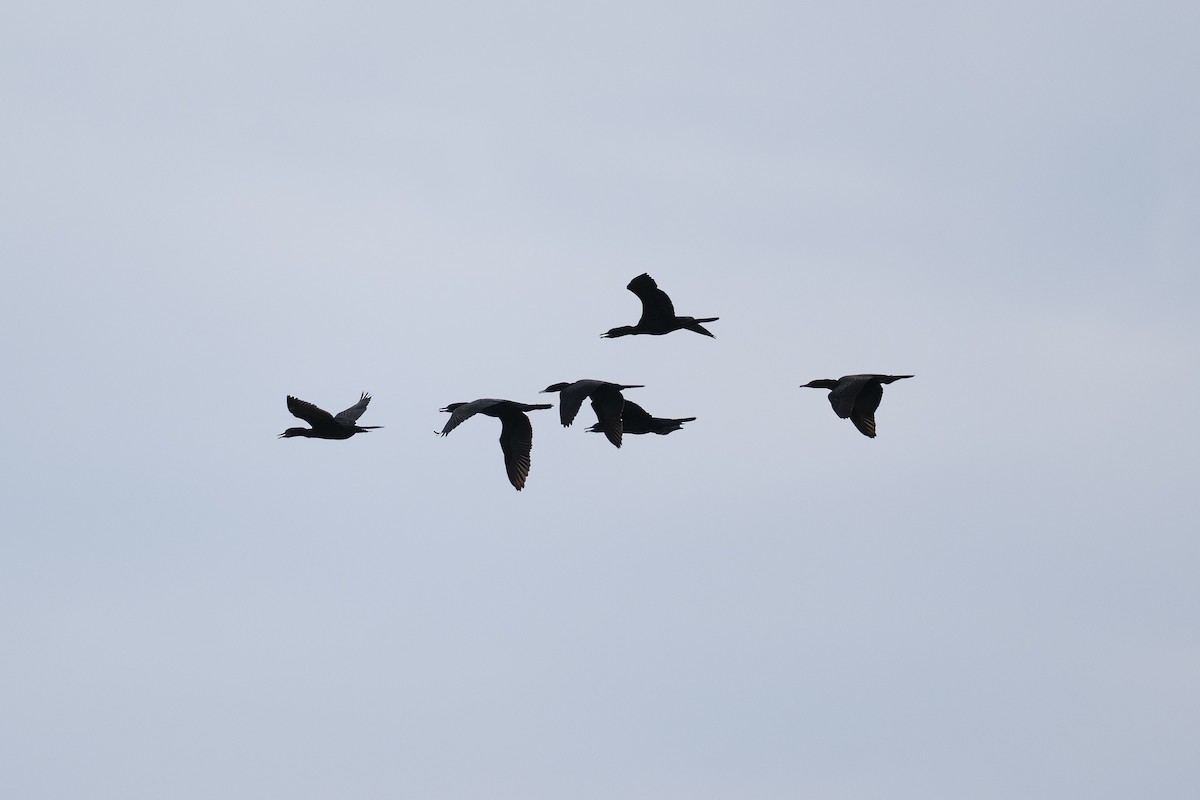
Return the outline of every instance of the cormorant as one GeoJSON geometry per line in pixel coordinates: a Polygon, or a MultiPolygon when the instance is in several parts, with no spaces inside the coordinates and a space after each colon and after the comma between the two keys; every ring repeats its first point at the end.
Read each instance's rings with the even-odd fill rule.
{"type": "Polygon", "coordinates": [[[278,438],[304,437],[341,440],[349,438],[357,433],[380,428],[383,426],[359,426],[355,424],[366,409],[371,399],[370,395],[364,392],[356,404],[334,415],[308,402],[289,395],[287,399],[288,410],[296,417],[308,422],[311,428],[296,427],[285,430],[278,438]]]}
{"type": "Polygon", "coordinates": [[[500,419],[502,426],[499,442],[503,452],[508,477],[513,486],[519,491],[523,489],[531,466],[532,428],[530,421],[524,412],[551,408],[552,404],[528,404],[512,401],[485,398],[466,403],[453,403],[439,410],[452,414],[440,433],[443,437],[471,416],[480,413],[500,419]]]}
{"type": "Polygon", "coordinates": [[[699,319],[688,316],[676,316],[672,302],[668,296],[646,272],[629,281],[627,288],[641,299],[643,309],[641,317],[635,326],[616,327],[601,335],[602,338],[614,338],[622,336],[639,334],[662,335],[682,328],[714,338],[712,333],[705,328],[700,323],[716,321],[717,317],[699,319]]]}
{"type": "MultiPolygon", "coordinates": [[[[625,400],[622,413],[623,429],[625,434],[641,434],[654,433],[660,435],[665,435],[680,429],[684,423],[694,421],[695,417],[675,419],[659,418],[652,416],[639,405],[632,401],[625,400]]],[[[589,427],[589,432],[604,432],[601,423],[589,427]]]]}
{"type": "Polygon", "coordinates": [[[911,375],[896,376],[873,374],[846,375],[838,379],[820,379],[811,381],[800,388],[819,388],[831,390],[828,396],[830,404],[837,415],[842,418],[849,418],[860,432],[867,437],[876,438],[876,428],[874,414],[880,403],[883,392],[882,385],[891,383],[898,380],[915,377],[911,375]]]}
{"type": "Polygon", "coordinates": [[[580,409],[584,399],[590,397],[592,407],[597,416],[599,427],[614,446],[620,449],[622,441],[622,411],[625,401],[621,393],[624,389],[644,387],[640,385],[624,385],[589,379],[583,379],[571,383],[561,382],[548,386],[542,393],[555,392],[560,393],[560,421],[564,427],[570,426],[580,409]]]}

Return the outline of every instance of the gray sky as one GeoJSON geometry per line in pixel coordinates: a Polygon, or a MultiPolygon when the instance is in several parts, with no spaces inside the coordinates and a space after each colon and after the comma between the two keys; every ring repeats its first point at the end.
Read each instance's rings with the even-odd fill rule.
{"type": "Polygon", "coordinates": [[[705,4],[85,3],[17,3],[0,14],[0,237],[6,274],[0,309],[9,426],[0,467],[0,796],[16,798],[581,798],[914,798],[1194,798],[1200,790],[1200,604],[1196,425],[1200,220],[1200,13],[1194,3],[705,4]],[[494,396],[534,403],[546,384],[586,377],[647,385],[630,395],[654,414],[700,418],[669,437],[629,436],[620,452],[596,436],[537,411],[531,477],[519,495],[505,480],[495,420],[479,417],[440,440],[444,404],[494,396]],[[598,333],[638,319],[626,282],[648,270],[687,315],[717,316],[715,341],[691,334],[600,340],[598,333]],[[865,439],[802,382],[856,372],[916,374],[886,389],[876,441],[865,439]],[[365,390],[376,397],[362,422],[387,427],[345,442],[281,440],[289,392],[336,412],[365,390]]]}

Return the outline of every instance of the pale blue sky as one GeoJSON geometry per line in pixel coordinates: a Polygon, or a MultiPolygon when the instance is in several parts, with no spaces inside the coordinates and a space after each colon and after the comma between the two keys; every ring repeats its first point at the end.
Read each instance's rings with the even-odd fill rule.
{"type": "Polygon", "coordinates": [[[0,309],[9,429],[0,468],[0,796],[18,798],[425,798],[825,799],[1194,798],[1200,790],[1200,605],[1196,425],[1200,220],[1200,11],[1186,3],[1103,4],[564,4],[66,3],[16,5],[0,14],[0,234],[6,278],[0,309]],[[629,436],[620,452],[549,410],[536,415],[532,471],[522,494],[505,481],[495,420],[478,418],[440,440],[444,404],[493,396],[535,403],[545,385],[587,377],[646,385],[635,398],[653,414],[699,418],[670,437],[629,436]],[[859,371],[917,375],[885,389],[877,440],[866,440],[802,382],[859,371]],[[639,315],[625,283],[644,270],[717,336],[598,338],[639,315]],[[361,422],[386,428],[345,442],[282,440],[288,393],[338,411],[367,390],[376,398],[361,422]]]}

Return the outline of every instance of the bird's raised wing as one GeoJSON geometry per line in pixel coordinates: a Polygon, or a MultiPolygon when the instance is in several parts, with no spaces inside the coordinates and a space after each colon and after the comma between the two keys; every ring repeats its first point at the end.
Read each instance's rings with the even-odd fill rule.
{"type": "MultiPolygon", "coordinates": [[[[625,399],[622,409],[622,430],[646,432],[651,429],[653,417],[640,406],[631,400],[625,399]]],[[[596,414],[599,418],[599,410],[596,414]]]]}
{"type": "Polygon", "coordinates": [[[659,288],[654,280],[646,272],[630,281],[627,288],[641,300],[643,308],[641,319],[638,325],[660,323],[664,321],[673,321],[676,315],[672,302],[666,293],[659,288]]]}
{"type": "Polygon", "coordinates": [[[511,484],[519,491],[524,488],[531,466],[532,426],[530,420],[523,412],[511,411],[501,416],[502,428],[499,442],[503,452],[507,474],[511,484]]]}
{"type": "Polygon", "coordinates": [[[307,422],[314,428],[333,423],[333,416],[328,412],[304,400],[288,395],[287,400],[287,405],[289,412],[298,418],[307,422]]]}
{"type": "Polygon", "coordinates": [[[338,413],[335,418],[340,421],[348,423],[353,423],[357,421],[365,411],[371,399],[370,395],[364,392],[357,403],[350,407],[338,413]]]}

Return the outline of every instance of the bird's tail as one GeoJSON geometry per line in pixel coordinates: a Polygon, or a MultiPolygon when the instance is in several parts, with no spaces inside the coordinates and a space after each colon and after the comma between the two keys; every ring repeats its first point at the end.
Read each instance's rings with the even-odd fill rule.
{"type": "Polygon", "coordinates": [[[677,430],[681,429],[683,424],[687,422],[696,421],[695,417],[689,418],[671,419],[663,420],[664,424],[660,429],[653,431],[659,435],[666,435],[677,430]]]}
{"type": "Polygon", "coordinates": [[[713,318],[694,318],[684,326],[686,329],[714,338],[716,337],[699,323],[705,323],[718,320],[719,318],[715,317],[713,318]]]}

